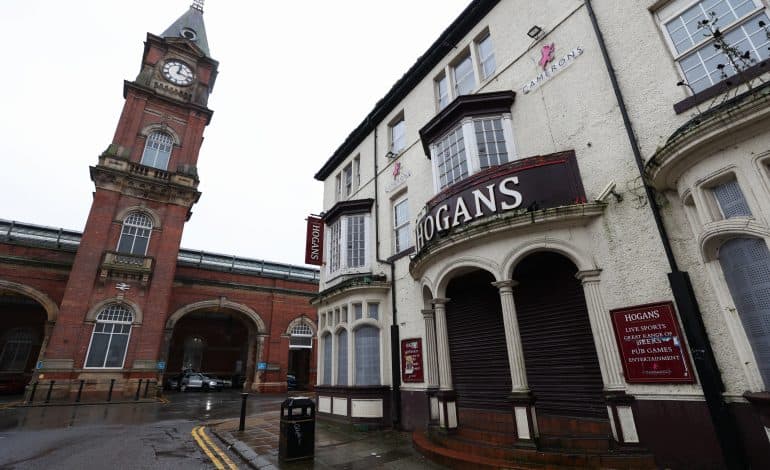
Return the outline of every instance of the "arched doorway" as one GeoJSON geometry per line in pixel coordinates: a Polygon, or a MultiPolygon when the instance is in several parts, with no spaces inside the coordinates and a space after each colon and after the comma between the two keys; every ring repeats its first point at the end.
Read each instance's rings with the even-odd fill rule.
{"type": "Polygon", "coordinates": [[[287,375],[287,386],[289,390],[309,390],[311,383],[310,373],[314,333],[310,325],[303,321],[290,327],[288,372],[287,375]]]}
{"type": "Polygon", "coordinates": [[[43,305],[31,298],[15,291],[4,289],[0,285],[0,394],[20,394],[24,392],[26,385],[30,382],[43,342],[48,314],[43,305]]]}
{"type": "Polygon", "coordinates": [[[491,284],[496,280],[490,273],[482,270],[476,270],[456,276],[447,284],[446,295],[450,300],[446,305],[446,317],[453,387],[456,394],[458,413],[458,420],[465,429],[473,428],[486,431],[505,431],[502,427],[506,423],[512,429],[511,407],[508,398],[511,392],[511,378],[499,290],[491,284]]]}
{"type": "Polygon", "coordinates": [[[244,317],[236,312],[203,309],[194,311],[185,315],[176,322],[171,339],[166,373],[169,378],[190,370],[228,381],[234,389],[242,387],[246,377],[249,348],[250,328],[254,329],[244,317]]]}
{"type": "Polygon", "coordinates": [[[513,290],[517,319],[519,325],[528,383],[534,397],[541,434],[560,433],[565,426],[573,426],[573,434],[589,433],[603,436],[609,433],[607,412],[603,394],[603,382],[582,285],[575,275],[578,269],[570,260],[559,254],[551,252],[540,252],[528,256],[516,266],[512,277],[520,284],[513,290]]]}

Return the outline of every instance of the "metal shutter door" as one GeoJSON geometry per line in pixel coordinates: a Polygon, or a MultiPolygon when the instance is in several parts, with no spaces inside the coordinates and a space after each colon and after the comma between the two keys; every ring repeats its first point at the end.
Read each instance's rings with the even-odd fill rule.
{"type": "Polygon", "coordinates": [[[537,413],[565,416],[607,418],[607,413],[602,393],[603,383],[587,311],[582,285],[574,276],[576,269],[568,259],[554,253],[541,253],[524,260],[517,269],[514,278],[521,283],[514,289],[514,298],[521,335],[529,386],[535,396],[537,413]]]}
{"type": "Polygon", "coordinates": [[[453,384],[457,395],[458,407],[483,409],[506,410],[510,408],[507,398],[511,391],[511,381],[499,291],[490,283],[495,281],[491,275],[485,272],[474,272],[457,278],[450,282],[446,295],[451,299],[447,304],[447,323],[453,384]]]}
{"type": "Polygon", "coordinates": [[[770,252],[764,240],[751,238],[739,238],[726,241],[719,250],[719,260],[732,297],[751,346],[766,388],[770,385],[770,252]]]}

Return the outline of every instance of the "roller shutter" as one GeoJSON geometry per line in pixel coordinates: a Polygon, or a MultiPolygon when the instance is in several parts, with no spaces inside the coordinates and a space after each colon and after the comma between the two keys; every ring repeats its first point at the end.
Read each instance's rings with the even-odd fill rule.
{"type": "Polygon", "coordinates": [[[520,284],[514,290],[514,298],[521,335],[529,386],[535,396],[537,413],[565,416],[607,418],[607,413],[602,393],[603,385],[599,363],[593,339],[582,285],[574,276],[576,269],[567,259],[552,253],[541,253],[524,260],[513,275],[520,284]]]}
{"type": "Polygon", "coordinates": [[[509,409],[507,398],[511,390],[510,372],[507,355],[505,335],[498,289],[490,284],[495,281],[488,273],[479,271],[455,278],[448,286],[447,295],[451,300],[447,305],[447,325],[453,381],[459,407],[501,410],[509,409]]]}

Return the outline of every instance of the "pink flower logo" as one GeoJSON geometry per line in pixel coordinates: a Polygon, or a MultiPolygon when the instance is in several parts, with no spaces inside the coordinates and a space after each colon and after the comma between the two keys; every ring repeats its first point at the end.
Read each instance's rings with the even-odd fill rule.
{"type": "Polygon", "coordinates": [[[400,162],[396,162],[394,165],[392,172],[394,178],[398,176],[400,174],[401,164],[400,162]]]}
{"type": "Polygon", "coordinates": [[[539,64],[545,71],[547,64],[554,60],[553,56],[555,49],[555,43],[550,43],[552,44],[547,44],[542,47],[541,52],[541,56],[539,64]]]}

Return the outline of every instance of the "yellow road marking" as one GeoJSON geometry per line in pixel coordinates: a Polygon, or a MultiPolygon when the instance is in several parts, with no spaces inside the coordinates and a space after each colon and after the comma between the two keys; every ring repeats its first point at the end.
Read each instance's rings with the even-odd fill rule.
{"type": "Polygon", "coordinates": [[[196,441],[199,446],[204,452],[212,462],[218,470],[224,470],[224,466],[222,464],[208,448],[204,442],[198,434],[199,430],[202,429],[202,425],[194,428],[191,432],[192,436],[196,441]]]}
{"type": "Polygon", "coordinates": [[[228,467],[232,470],[236,470],[239,468],[232,461],[224,451],[215,444],[214,444],[206,433],[204,427],[199,428],[199,433],[210,447],[218,454],[228,467]]]}

